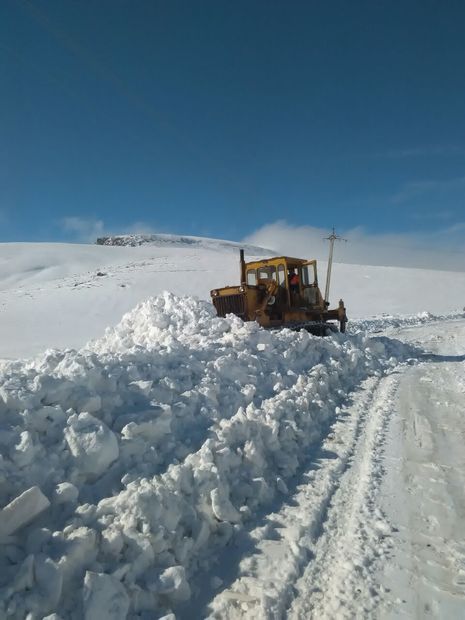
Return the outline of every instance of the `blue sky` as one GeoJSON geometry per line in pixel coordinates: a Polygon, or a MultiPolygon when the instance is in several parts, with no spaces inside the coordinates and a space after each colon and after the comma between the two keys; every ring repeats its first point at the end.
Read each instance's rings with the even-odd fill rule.
{"type": "Polygon", "coordinates": [[[145,230],[240,239],[275,221],[286,221],[290,226],[326,228],[336,225],[341,231],[362,230],[367,235],[410,235],[426,240],[437,234],[461,249],[465,216],[465,5],[462,1],[349,2],[219,1],[42,0],[4,0],[0,6],[0,205],[1,241],[83,239],[100,233],[145,230]]]}

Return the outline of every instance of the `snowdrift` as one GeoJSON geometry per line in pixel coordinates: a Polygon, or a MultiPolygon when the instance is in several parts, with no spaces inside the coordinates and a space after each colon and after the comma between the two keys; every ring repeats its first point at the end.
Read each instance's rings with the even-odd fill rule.
{"type": "Polygon", "coordinates": [[[160,617],[193,597],[192,576],[211,566],[216,552],[231,541],[236,531],[253,518],[258,509],[286,490],[286,484],[312,453],[350,391],[369,376],[388,372],[413,353],[398,341],[371,339],[362,334],[319,339],[305,332],[267,331],[234,317],[216,318],[209,303],[164,294],[140,304],[102,337],[81,350],[51,350],[31,361],[3,362],[0,386],[0,505],[5,507],[0,514],[0,616],[9,618],[42,617],[55,612],[63,618],[104,618],[160,617]]]}

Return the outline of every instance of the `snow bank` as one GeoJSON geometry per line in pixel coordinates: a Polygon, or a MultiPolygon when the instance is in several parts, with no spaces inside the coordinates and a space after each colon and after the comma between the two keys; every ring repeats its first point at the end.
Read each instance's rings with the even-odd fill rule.
{"type": "Polygon", "coordinates": [[[6,532],[0,562],[0,617],[39,617],[58,612],[61,618],[97,618],[156,617],[169,613],[190,599],[192,575],[210,566],[215,554],[258,509],[286,490],[286,485],[335,416],[347,394],[368,376],[387,372],[412,352],[396,341],[370,339],[361,334],[318,339],[305,332],[269,332],[235,317],[215,318],[210,304],[166,293],[139,305],[101,338],[82,350],[50,351],[32,361],[3,363],[0,384],[0,506],[6,506],[30,488],[39,500],[30,521],[17,512],[19,528],[6,532]]]}

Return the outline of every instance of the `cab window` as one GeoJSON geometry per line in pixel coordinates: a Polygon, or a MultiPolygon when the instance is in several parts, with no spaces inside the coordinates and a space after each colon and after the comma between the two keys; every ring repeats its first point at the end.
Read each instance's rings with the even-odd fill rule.
{"type": "Polygon", "coordinates": [[[275,266],[268,266],[266,267],[262,267],[258,269],[258,279],[272,279],[276,281],[277,279],[276,269],[275,266]]]}
{"type": "Polygon", "coordinates": [[[310,283],[309,277],[308,266],[305,266],[301,268],[302,274],[302,281],[303,285],[308,286],[310,283]]]}
{"type": "Polygon", "coordinates": [[[252,269],[251,269],[247,271],[247,284],[250,285],[256,285],[257,282],[256,271],[252,269]]]}

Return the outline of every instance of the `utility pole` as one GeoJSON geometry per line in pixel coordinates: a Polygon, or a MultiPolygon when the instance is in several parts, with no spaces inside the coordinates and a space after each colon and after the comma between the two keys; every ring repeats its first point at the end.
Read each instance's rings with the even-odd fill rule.
{"type": "Polygon", "coordinates": [[[327,305],[329,301],[329,291],[330,285],[332,264],[333,258],[334,243],[336,240],[347,241],[346,239],[343,239],[337,235],[336,235],[334,227],[333,227],[331,235],[327,238],[324,239],[329,240],[330,244],[329,256],[328,261],[326,283],[324,300],[327,305]]]}

